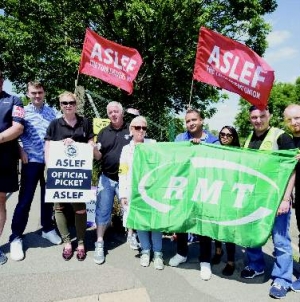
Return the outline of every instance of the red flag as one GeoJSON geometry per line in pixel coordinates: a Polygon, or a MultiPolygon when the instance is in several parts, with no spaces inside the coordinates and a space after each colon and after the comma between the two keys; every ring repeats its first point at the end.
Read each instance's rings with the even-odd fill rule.
{"type": "Polygon", "coordinates": [[[256,53],[246,46],[220,34],[202,27],[200,31],[193,77],[194,79],[237,93],[252,104],[256,106],[260,109],[264,109],[267,105],[269,96],[274,82],[274,70],[260,57],[256,53]]]}
{"type": "Polygon", "coordinates": [[[142,58],[136,49],[125,47],[114,42],[108,40],[100,36],[87,27],[86,32],[85,39],[81,56],[81,60],[79,68],[79,73],[81,73],[93,76],[118,87],[128,92],[131,94],[133,90],[133,82],[136,77],[142,62],[142,58]]]}

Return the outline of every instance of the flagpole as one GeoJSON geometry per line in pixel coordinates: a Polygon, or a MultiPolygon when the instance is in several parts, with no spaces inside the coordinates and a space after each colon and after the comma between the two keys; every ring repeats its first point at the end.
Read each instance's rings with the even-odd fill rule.
{"type": "Polygon", "coordinates": [[[188,109],[189,108],[191,103],[192,97],[193,86],[194,80],[192,79],[191,87],[190,92],[190,97],[188,105],[188,109]]]}
{"type": "Polygon", "coordinates": [[[79,75],[79,68],[78,70],[77,77],[75,81],[75,93],[76,95],[76,90],[78,85],[79,75]]]}

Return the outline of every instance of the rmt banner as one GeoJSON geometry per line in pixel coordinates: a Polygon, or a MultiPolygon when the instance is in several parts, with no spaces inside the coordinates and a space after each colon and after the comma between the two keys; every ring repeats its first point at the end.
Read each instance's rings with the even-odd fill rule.
{"type": "Polygon", "coordinates": [[[294,157],[298,150],[272,152],[221,146],[206,144],[195,145],[189,142],[175,143],[137,144],[134,154],[132,184],[132,196],[126,227],[138,230],[152,230],[170,233],[175,232],[189,232],[204,235],[222,241],[235,243],[242,246],[250,247],[261,246],[266,242],[271,232],[276,214],[290,176],[297,162],[294,157]]]}
{"type": "Polygon", "coordinates": [[[93,194],[91,188],[93,153],[93,149],[90,144],[80,143],[74,143],[66,146],[62,141],[50,141],[49,156],[48,160],[47,173],[46,193],[45,202],[57,202],[61,203],[66,202],[88,202],[93,198],[93,194]]]}

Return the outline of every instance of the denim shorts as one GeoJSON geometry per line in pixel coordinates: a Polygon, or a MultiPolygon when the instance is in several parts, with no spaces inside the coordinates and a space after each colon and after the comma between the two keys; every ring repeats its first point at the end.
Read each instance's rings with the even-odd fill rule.
{"type": "Polygon", "coordinates": [[[119,199],[119,183],[116,181],[112,180],[103,174],[102,173],[99,179],[97,190],[97,196],[95,216],[95,221],[97,226],[100,225],[104,225],[108,224],[111,220],[111,216],[114,202],[114,198],[116,195],[119,199]]]}

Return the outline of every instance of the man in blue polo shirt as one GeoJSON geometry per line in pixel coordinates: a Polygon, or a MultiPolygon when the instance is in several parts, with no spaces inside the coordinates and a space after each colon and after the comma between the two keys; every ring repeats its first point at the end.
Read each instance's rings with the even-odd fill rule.
{"type": "MultiPolygon", "coordinates": [[[[2,89],[4,80],[1,70],[0,72],[0,236],[1,236],[6,220],[6,194],[10,192],[14,192],[18,190],[18,174],[17,170],[18,156],[18,144],[17,140],[19,136],[23,132],[24,116],[24,110],[22,102],[18,97],[9,95],[4,91],[2,89]]],[[[6,255],[0,250],[0,265],[5,263],[7,259],[6,255]]]]}
{"type": "MultiPolygon", "coordinates": [[[[214,136],[207,131],[203,129],[204,119],[204,115],[199,111],[195,109],[188,109],[185,116],[185,120],[187,131],[178,135],[175,140],[175,142],[186,141],[190,141],[194,143],[206,143],[219,144],[218,138],[214,136]]],[[[200,275],[203,280],[209,280],[211,277],[211,238],[204,236],[200,236],[200,254],[199,258],[200,262],[200,275]]],[[[175,267],[187,261],[188,247],[188,233],[177,233],[177,251],[176,255],[171,258],[168,265],[175,267]]]]}
{"type": "Polygon", "coordinates": [[[57,111],[50,107],[44,103],[45,92],[42,83],[36,81],[34,82],[29,82],[27,86],[27,96],[31,102],[25,108],[26,113],[25,118],[24,132],[21,137],[22,146],[20,146],[20,153],[22,162],[21,179],[21,184],[18,201],[14,212],[11,226],[12,232],[9,239],[10,243],[10,258],[16,261],[23,260],[24,256],[22,242],[22,237],[28,221],[29,213],[30,209],[38,182],[40,182],[41,197],[41,215],[42,237],[54,244],[61,244],[61,239],[57,234],[54,227],[52,219],[53,211],[53,203],[45,203],[45,183],[44,172],[45,168],[44,157],[44,138],[50,122],[57,117],[57,111]]]}

